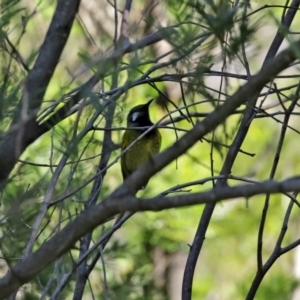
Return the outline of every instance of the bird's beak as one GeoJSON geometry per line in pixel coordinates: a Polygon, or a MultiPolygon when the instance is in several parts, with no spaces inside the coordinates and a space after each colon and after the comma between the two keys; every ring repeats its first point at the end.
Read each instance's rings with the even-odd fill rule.
{"type": "Polygon", "coordinates": [[[146,105],[149,107],[151,103],[152,103],[154,99],[150,99],[152,100],[148,101],[146,105]]]}

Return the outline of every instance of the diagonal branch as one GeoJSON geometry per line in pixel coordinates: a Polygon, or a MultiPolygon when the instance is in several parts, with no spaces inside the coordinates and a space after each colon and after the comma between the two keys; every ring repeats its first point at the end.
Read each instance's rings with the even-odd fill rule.
{"type": "MultiPolygon", "coordinates": [[[[114,150],[112,139],[112,132],[108,130],[104,132],[104,136],[100,161],[98,166],[99,174],[95,179],[92,190],[87,203],[86,208],[96,205],[100,193],[102,188],[104,178],[106,174],[106,169],[113,150],[114,150]]],[[[75,289],[73,297],[73,300],[82,299],[87,280],[91,271],[87,264],[88,257],[80,264],[77,271],[75,289]]],[[[115,51],[119,51],[118,47],[124,48],[123,43],[127,42],[127,29],[130,7],[131,9],[131,0],[127,0],[123,11],[123,15],[120,32],[120,36],[118,40],[115,44],[115,51]]],[[[111,101],[105,115],[105,128],[107,129],[112,128],[114,115],[116,108],[116,100],[111,101]]],[[[80,258],[83,257],[88,250],[91,242],[93,231],[90,231],[80,242],[80,258]]],[[[118,61],[114,61],[114,68],[115,71],[112,77],[112,82],[111,89],[116,88],[118,83],[118,61]]],[[[117,36],[117,27],[118,23],[117,18],[117,12],[116,1],[115,4],[115,18],[116,34],[117,36]]],[[[115,35],[115,41],[117,38],[115,35]]],[[[103,260],[102,254],[101,256],[103,260]]]]}
{"type": "MultiPolygon", "coordinates": [[[[110,196],[100,204],[89,208],[42,246],[39,250],[25,258],[13,267],[8,273],[0,282],[0,298],[6,296],[31,279],[47,266],[73,246],[76,241],[115,214],[127,211],[139,211],[145,209],[150,208],[151,203],[157,203],[157,199],[150,201],[139,201],[135,198],[131,196],[152,176],[178,157],[183,154],[201,138],[226,120],[226,118],[242,104],[247,101],[249,95],[258,91],[269,81],[280,72],[289,66],[296,58],[295,50],[300,48],[300,42],[297,42],[289,49],[283,51],[273,60],[268,63],[258,74],[254,76],[229,99],[221,106],[207,116],[203,121],[198,123],[191,131],[186,134],[170,147],[158,155],[135,172],[110,196]]],[[[258,184],[252,186],[259,186],[262,190],[252,192],[251,185],[247,185],[247,190],[251,189],[250,195],[239,192],[239,188],[221,187],[209,192],[197,194],[198,196],[188,202],[189,195],[174,197],[175,201],[170,203],[168,198],[163,198],[161,206],[155,208],[158,209],[191,205],[203,200],[202,196],[206,195],[208,202],[214,202],[222,199],[242,196],[247,197],[260,193],[285,192],[293,190],[299,190],[300,187],[299,180],[294,179],[284,183],[267,182],[266,186],[258,184]],[[229,194],[233,189],[236,194],[229,194]]]]}
{"type": "MultiPolygon", "coordinates": [[[[85,83],[84,83],[65,105],[52,115],[51,117],[41,124],[36,119],[38,109],[37,100],[32,101],[33,103],[31,107],[35,109],[30,111],[25,115],[22,115],[20,120],[18,122],[18,115],[16,114],[14,122],[0,143],[0,163],[1,167],[0,172],[0,183],[3,183],[8,177],[13,168],[18,161],[19,157],[28,146],[42,135],[47,132],[62,120],[69,116],[70,109],[75,105],[79,103],[80,100],[90,94],[91,91],[96,84],[109,73],[113,67],[114,62],[120,59],[125,54],[141,49],[158,42],[167,37],[175,33],[175,28],[164,28],[159,31],[148,36],[134,43],[128,43],[122,48],[117,49],[108,57],[98,62],[97,65],[102,67],[85,83]],[[16,155],[11,155],[12,152],[16,155]]],[[[42,91],[39,85],[35,84],[36,90],[41,92],[33,96],[40,101],[43,96],[47,86],[44,87],[42,91]]],[[[26,91],[24,98],[27,102],[27,99],[31,99],[30,95],[26,91]]],[[[49,83],[49,77],[47,83],[45,78],[44,82],[38,81],[42,84],[49,83]]],[[[38,66],[40,71],[41,61],[38,66]]],[[[34,72],[35,68],[34,68],[29,75],[34,72]]],[[[44,69],[47,70],[46,66],[44,69]]]]}
{"type": "MultiPolygon", "coordinates": [[[[195,236],[194,241],[190,251],[184,274],[182,293],[182,300],[190,300],[192,293],[192,285],[194,273],[199,254],[203,244],[208,226],[216,204],[209,204],[205,206],[195,236]]],[[[233,164],[250,127],[252,121],[256,113],[254,108],[260,92],[263,87],[262,85],[260,89],[254,89],[247,94],[248,98],[248,104],[240,126],[224,162],[220,175],[226,175],[230,174],[233,164]],[[252,95],[252,97],[248,96],[252,95]]],[[[269,68],[270,64],[278,50],[284,38],[280,30],[278,30],[263,64],[263,68],[269,68]]],[[[283,21],[282,22],[284,26],[289,27],[293,20],[300,4],[300,0],[294,0],[283,21]]],[[[215,187],[226,186],[226,180],[218,180],[215,187]]]]}
{"type": "Polygon", "coordinates": [[[261,183],[253,184],[249,184],[232,187],[222,187],[199,193],[169,197],[159,197],[152,199],[145,199],[142,201],[130,195],[125,196],[112,194],[101,203],[85,211],[52,238],[46,242],[34,253],[18,263],[0,280],[0,299],[4,299],[23,284],[35,277],[41,271],[48,266],[72,247],[75,242],[81,237],[97,226],[103,223],[110,217],[118,213],[129,211],[133,212],[142,211],[157,211],[165,209],[207,203],[215,203],[222,200],[244,197],[248,198],[255,195],[270,193],[279,193],[295,191],[300,192],[300,176],[280,182],[269,180],[261,183]]]}
{"type": "Polygon", "coordinates": [[[7,133],[3,138],[0,144],[0,182],[5,181],[16,163],[21,153],[25,150],[28,145],[36,139],[37,124],[35,118],[43,100],[44,95],[57,65],[62,52],[68,39],[80,2],[80,0],[67,0],[69,1],[59,0],[54,15],[36,61],[25,82],[22,97],[13,117],[12,123],[7,133]]]}

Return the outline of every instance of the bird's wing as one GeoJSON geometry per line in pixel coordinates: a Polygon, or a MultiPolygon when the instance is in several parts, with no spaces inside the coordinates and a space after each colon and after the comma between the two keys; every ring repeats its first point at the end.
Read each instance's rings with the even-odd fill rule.
{"type": "MultiPolygon", "coordinates": [[[[121,169],[123,177],[123,181],[130,175],[130,171],[129,170],[127,166],[126,168],[126,158],[127,152],[123,154],[121,158],[121,169]]],[[[129,131],[125,131],[123,135],[121,149],[122,151],[127,148],[130,144],[130,137],[128,135],[129,131]]]]}

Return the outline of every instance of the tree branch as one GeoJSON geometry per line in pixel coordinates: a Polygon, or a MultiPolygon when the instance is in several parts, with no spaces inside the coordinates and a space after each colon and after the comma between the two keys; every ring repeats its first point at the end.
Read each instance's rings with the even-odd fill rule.
{"type": "Polygon", "coordinates": [[[118,195],[114,193],[99,204],[85,211],[52,238],[46,242],[33,254],[25,258],[14,266],[0,281],[0,299],[4,299],[23,284],[27,282],[71,248],[78,239],[114,215],[120,213],[127,211],[135,212],[142,211],[156,211],[176,207],[182,207],[199,204],[210,203],[242,197],[247,199],[252,196],[268,193],[281,193],[295,191],[300,192],[300,176],[280,182],[269,180],[261,183],[253,184],[249,184],[232,187],[223,187],[199,193],[169,197],[158,197],[151,199],[138,199],[132,196],[118,195]]]}
{"type": "Polygon", "coordinates": [[[21,154],[26,148],[31,143],[37,138],[38,125],[36,121],[36,116],[43,100],[44,95],[57,65],[70,33],[80,2],[80,0],[67,0],[69,1],[59,0],[52,20],[45,39],[33,68],[30,72],[25,82],[22,98],[15,112],[11,126],[7,133],[3,138],[0,144],[0,182],[6,180],[21,154]]]}
{"type": "Polygon", "coordinates": [[[299,179],[293,179],[280,183],[269,181],[262,184],[250,185],[232,188],[226,187],[203,193],[166,198],[156,198],[150,201],[140,201],[129,195],[133,195],[148,179],[172,161],[184,153],[206,134],[225,121],[228,116],[238,107],[247,100],[250,95],[263,88],[264,85],[280,72],[289,66],[296,58],[294,50],[300,47],[300,42],[297,42],[289,49],[282,52],[255,76],[254,76],[229,99],[221,106],[207,116],[203,121],[198,123],[191,131],[186,134],[170,147],[155,157],[135,172],[112,194],[101,203],[88,209],[80,215],[55,236],[43,245],[39,250],[25,258],[14,266],[0,282],[0,299],[9,294],[38,274],[44,268],[50,264],[57,258],[66,252],[77,240],[114,215],[120,213],[127,211],[156,210],[202,203],[213,203],[220,200],[235,197],[249,197],[256,194],[265,193],[296,191],[300,190],[300,184],[299,179]]]}
{"type": "MultiPolygon", "coordinates": [[[[194,272],[199,255],[211,217],[213,213],[215,206],[214,204],[207,204],[205,207],[201,217],[189,255],[184,274],[182,293],[182,300],[191,300],[191,292],[194,272]]],[[[261,88],[252,90],[247,94],[248,100],[247,108],[244,115],[240,126],[227,155],[220,174],[225,176],[229,174],[239,150],[246,136],[256,113],[254,109],[257,100],[263,86],[261,88]]],[[[284,37],[281,32],[278,30],[263,64],[262,70],[269,67],[282,42],[284,37]]],[[[283,21],[284,25],[288,27],[292,22],[299,6],[300,0],[294,0],[292,6],[289,10],[283,21]]],[[[227,184],[226,180],[218,180],[215,187],[219,187],[227,184]]]]}
{"type": "MultiPolygon", "coordinates": [[[[0,144],[0,183],[3,183],[8,177],[11,171],[17,162],[19,157],[26,148],[33,142],[42,135],[47,132],[62,120],[69,116],[70,109],[80,101],[84,97],[89,95],[94,86],[111,70],[115,61],[119,59],[125,54],[144,48],[161,40],[175,33],[175,28],[164,28],[159,31],[148,36],[134,43],[128,43],[122,48],[118,48],[109,56],[96,63],[101,67],[96,74],[95,74],[85,83],[78,90],[65,105],[52,115],[49,119],[42,123],[36,120],[36,116],[48,84],[55,69],[54,60],[49,60],[53,63],[50,65],[46,65],[42,68],[44,60],[40,59],[29,74],[21,103],[26,104],[31,98],[29,107],[32,108],[25,115],[21,113],[15,115],[14,121],[6,134],[3,138],[0,144]],[[47,76],[39,78],[38,84],[32,81],[38,77],[35,73],[40,74],[42,70],[48,70],[48,67],[50,71],[47,76]],[[27,91],[26,85],[36,87],[27,91]],[[32,96],[29,92],[33,92],[32,96]]],[[[48,39],[56,38],[58,33],[54,34],[54,29],[50,25],[51,35],[47,34],[48,39]]],[[[55,48],[45,48],[45,57],[53,51],[59,51],[55,48]]],[[[27,107],[23,105],[17,110],[22,112],[22,107],[27,107]]],[[[61,25],[57,30],[68,26],[61,25]]],[[[44,41],[48,47],[49,42],[44,41]]],[[[54,16],[52,23],[56,17],[54,16]]],[[[62,0],[58,6],[61,5],[62,0]]],[[[64,11],[67,9],[61,9],[64,11]]],[[[122,91],[125,92],[124,88],[122,91]]]]}

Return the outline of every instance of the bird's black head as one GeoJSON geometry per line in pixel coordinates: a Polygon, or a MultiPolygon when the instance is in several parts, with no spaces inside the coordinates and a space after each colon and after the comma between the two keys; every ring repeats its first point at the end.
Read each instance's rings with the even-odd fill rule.
{"type": "Polygon", "coordinates": [[[153,125],[153,124],[150,119],[149,114],[149,107],[153,99],[150,100],[150,101],[145,104],[139,105],[132,108],[129,113],[127,117],[127,126],[130,127],[144,127],[153,125]]]}

